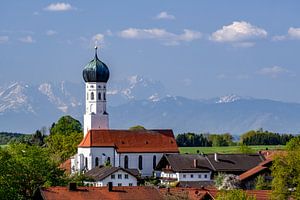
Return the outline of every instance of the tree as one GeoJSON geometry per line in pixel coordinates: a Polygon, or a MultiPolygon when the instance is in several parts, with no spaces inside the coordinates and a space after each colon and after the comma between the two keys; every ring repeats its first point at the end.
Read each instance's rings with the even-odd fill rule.
{"type": "Polygon", "coordinates": [[[133,126],[129,128],[129,130],[134,131],[142,131],[147,129],[145,127],[140,125],[135,125],[137,126],[133,126]]]}
{"type": "Polygon", "coordinates": [[[217,194],[216,199],[217,200],[256,200],[255,196],[247,195],[247,193],[242,190],[230,190],[226,191],[222,191],[217,194]]]}
{"type": "Polygon", "coordinates": [[[60,118],[57,123],[53,123],[51,128],[50,131],[50,135],[55,134],[62,134],[67,135],[71,133],[75,132],[79,133],[82,132],[82,128],[81,123],[77,120],[68,115],[60,118]]]}
{"type": "Polygon", "coordinates": [[[275,199],[290,199],[288,198],[296,199],[300,199],[300,136],[299,136],[292,139],[287,143],[286,148],[287,150],[286,154],[277,154],[273,162],[272,168],[272,178],[273,176],[272,185],[272,197],[275,199]]]}
{"type": "Polygon", "coordinates": [[[239,189],[240,187],[240,181],[236,175],[230,174],[226,174],[220,173],[215,179],[215,186],[220,190],[226,190],[239,189]]]}
{"type": "Polygon", "coordinates": [[[46,148],[44,148],[34,145],[22,144],[11,144],[5,149],[0,151],[0,194],[2,197],[4,196],[8,199],[23,199],[32,198],[35,191],[41,186],[46,186],[59,185],[64,184],[63,177],[63,171],[59,169],[57,165],[50,159],[46,148]],[[13,196],[13,198],[8,198],[8,197],[13,196]],[[5,195],[2,195],[4,191],[5,195]]]}
{"type": "Polygon", "coordinates": [[[46,144],[52,157],[58,162],[62,162],[66,160],[75,154],[76,154],[78,145],[81,141],[83,137],[82,128],[80,122],[70,116],[64,116],[59,119],[57,123],[53,123],[51,128],[50,130],[50,134],[47,138],[46,140],[46,144]]]}
{"type": "Polygon", "coordinates": [[[255,185],[255,189],[258,190],[267,190],[271,189],[270,187],[270,183],[265,181],[265,180],[264,176],[260,175],[256,178],[255,185]]]}

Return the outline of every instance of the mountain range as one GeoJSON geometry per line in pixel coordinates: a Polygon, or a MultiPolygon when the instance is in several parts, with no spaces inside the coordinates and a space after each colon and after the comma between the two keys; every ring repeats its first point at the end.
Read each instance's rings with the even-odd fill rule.
{"type": "MultiPolygon", "coordinates": [[[[271,131],[283,133],[299,133],[300,129],[300,104],[283,102],[265,99],[257,99],[249,97],[241,97],[237,95],[229,95],[221,97],[208,99],[191,99],[183,97],[169,95],[161,82],[148,79],[138,76],[132,76],[125,79],[113,81],[108,86],[108,111],[110,115],[110,127],[126,129],[135,125],[142,125],[148,128],[172,128],[175,133],[190,132],[200,132],[241,134],[249,130],[262,128],[271,131]]],[[[63,115],[71,115],[82,122],[83,118],[84,104],[84,83],[63,82],[57,83],[46,82],[34,85],[22,82],[7,83],[0,86],[0,131],[6,131],[26,133],[31,133],[43,126],[49,127],[63,115]]]]}

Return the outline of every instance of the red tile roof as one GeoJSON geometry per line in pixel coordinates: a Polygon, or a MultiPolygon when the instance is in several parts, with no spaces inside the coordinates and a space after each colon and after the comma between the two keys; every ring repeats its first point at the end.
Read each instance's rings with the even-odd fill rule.
{"type": "Polygon", "coordinates": [[[139,199],[148,200],[161,200],[160,194],[156,188],[150,187],[141,187],[137,186],[135,187],[113,187],[113,191],[108,191],[108,187],[78,187],[76,191],[71,191],[66,187],[56,187],[42,188],[40,191],[42,196],[44,200],[100,200],[98,199],[105,200],[141,200],[139,199]]]}
{"type": "Polygon", "coordinates": [[[258,165],[245,172],[240,175],[239,174],[239,179],[242,181],[247,179],[259,173],[268,169],[269,169],[269,166],[266,165],[270,164],[273,160],[274,159],[268,159],[262,162],[258,165]]]}
{"type": "Polygon", "coordinates": [[[94,129],[87,132],[85,137],[79,145],[79,147],[115,147],[117,152],[125,153],[132,153],[136,152],[143,153],[157,152],[166,153],[179,153],[175,138],[172,130],[110,130],[102,130],[94,129]]]}
{"type": "MultiPolygon", "coordinates": [[[[94,200],[98,199],[105,200],[141,200],[139,199],[148,200],[153,200],[174,199],[187,198],[191,200],[202,200],[208,197],[215,199],[219,191],[215,189],[211,188],[205,188],[201,189],[193,188],[177,188],[179,187],[169,189],[165,188],[158,189],[154,187],[134,186],[136,187],[113,187],[113,191],[108,191],[107,187],[78,187],[76,191],[71,191],[66,187],[56,187],[42,188],[40,189],[41,195],[44,200],[66,200],[70,199],[75,200],[94,200]]],[[[270,199],[271,191],[269,190],[247,190],[246,193],[250,196],[255,196],[257,200],[265,200],[270,199]]]]}

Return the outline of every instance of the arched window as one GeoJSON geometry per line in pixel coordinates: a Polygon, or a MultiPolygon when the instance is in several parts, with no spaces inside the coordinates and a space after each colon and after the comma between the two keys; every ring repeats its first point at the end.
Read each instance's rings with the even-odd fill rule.
{"type": "Polygon", "coordinates": [[[96,167],[99,166],[99,158],[97,156],[95,159],[95,165],[96,167]]]}
{"type": "Polygon", "coordinates": [[[99,92],[98,95],[98,100],[101,100],[101,92],[99,92]]]}
{"type": "Polygon", "coordinates": [[[103,99],[106,100],[106,93],[104,91],[103,95],[103,99]]]}
{"type": "Polygon", "coordinates": [[[89,158],[85,157],[85,167],[87,167],[88,163],[88,159],[89,158]]]}
{"type": "Polygon", "coordinates": [[[143,162],[142,164],[143,160],[143,159],[141,155],[139,155],[138,162],[138,166],[141,171],[143,168],[143,162]]]}
{"type": "Polygon", "coordinates": [[[154,155],[153,158],[153,169],[155,169],[156,165],[156,155],[154,155]]]}
{"type": "Polygon", "coordinates": [[[128,158],[127,154],[124,158],[124,168],[127,169],[128,169],[128,158]]]}
{"type": "Polygon", "coordinates": [[[91,100],[94,100],[94,92],[91,92],[91,100]]]}

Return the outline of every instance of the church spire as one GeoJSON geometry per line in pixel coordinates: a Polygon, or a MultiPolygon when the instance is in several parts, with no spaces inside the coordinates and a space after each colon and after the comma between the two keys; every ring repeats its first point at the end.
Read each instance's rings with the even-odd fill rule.
{"type": "Polygon", "coordinates": [[[98,46],[96,42],[95,49],[95,59],[98,59],[97,54],[97,52],[98,46]]]}

